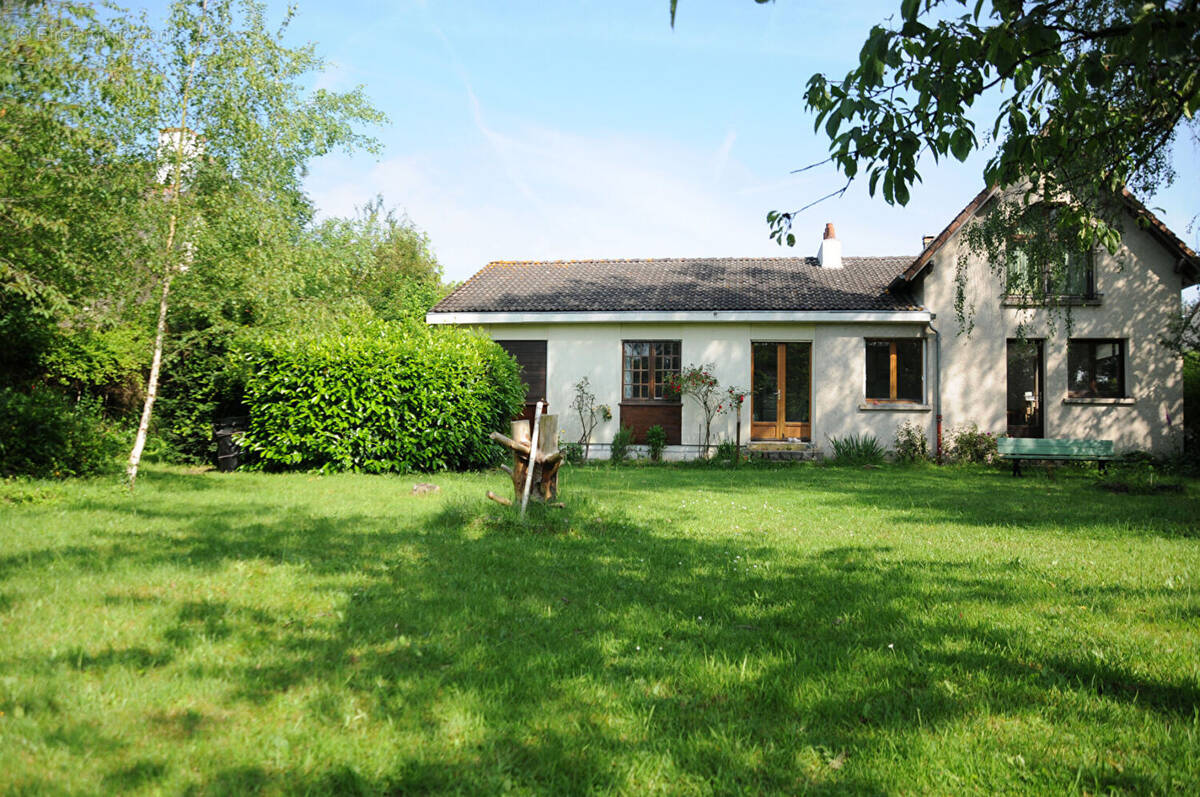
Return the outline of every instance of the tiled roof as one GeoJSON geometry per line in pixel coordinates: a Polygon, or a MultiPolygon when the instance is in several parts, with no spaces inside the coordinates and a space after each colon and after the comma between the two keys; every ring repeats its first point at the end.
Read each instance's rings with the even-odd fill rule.
{"type": "MultiPolygon", "coordinates": [[[[1136,219],[1182,261],[1181,265],[1190,270],[1193,279],[1200,279],[1200,257],[1126,188],[1122,188],[1121,195],[1136,219]]],[[[998,188],[992,186],[984,189],[960,212],[940,234],[930,241],[923,251],[904,271],[904,278],[910,281],[919,276],[932,261],[933,256],[991,197],[999,192],[998,188]]]]}
{"type": "Polygon", "coordinates": [[[523,262],[493,261],[433,308],[432,312],[560,312],[733,310],[832,311],[895,311],[920,309],[906,292],[889,292],[888,286],[912,261],[911,256],[893,257],[845,257],[842,269],[822,269],[815,258],[700,258],[523,262]]]}

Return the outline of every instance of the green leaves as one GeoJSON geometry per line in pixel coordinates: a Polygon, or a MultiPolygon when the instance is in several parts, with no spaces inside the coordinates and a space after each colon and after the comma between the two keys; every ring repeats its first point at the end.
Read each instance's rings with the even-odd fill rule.
{"type": "Polygon", "coordinates": [[[247,347],[243,355],[252,375],[246,384],[246,400],[250,413],[250,428],[245,441],[263,469],[347,470],[376,473],[472,469],[492,464],[499,450],[488,440],[488,432],[501,429],[523,404],[524,392],[515,361],[479,332],[452,328],[433,329],[377,322],[327,335],[307,338],[278,337],[247,347]]]}
{"type": "MultiPolygon", "coordinates": [[[[1099,4],[1085,0],[1032,4],[999,0],[980,0],[969,13],[957,17],[928,13],[937,3],[901,0],[898,30],[877,26],[870,31],[859,53],[858,65],[839,81],[817,73],[808,80],[803,100],[814,115],[814,130],[827,137],[830,160],[849,180],[866,173],[872,196],[878,188],[886,202],[904,205],[919,177],[920,154],[966,160],[979,144],[974,132],[980,105],[999,108],[987,125],[997,141],[997,151],[985,168],[985,180],[1005,186],[1032,181],[1039,189],[1074,196],[1087,210],[1089,229],[1116,229],[1116,219],[1105,206],[1126,185],[1136,193],[1151,193],[1173,177],[1167,152],[1181,125],[1192,124],[1200,105],[1200,7],[1193,3],[1147,3],[1136,0],[1099,4]]],[[[772,237],[779,241],[791,217],[779,213],[772,223],[772,237]]]]}
{"type": "Polygon", "coordinates": [[[974,136],[970,130],[965,128],[958,128],[951,135],[949,145],[952,153],[960,162],[966,160],[975,146],[975,141],[974,136]]]}

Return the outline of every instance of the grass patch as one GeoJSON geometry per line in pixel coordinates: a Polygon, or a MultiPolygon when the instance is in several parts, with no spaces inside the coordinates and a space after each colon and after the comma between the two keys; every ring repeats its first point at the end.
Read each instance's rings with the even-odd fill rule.
{"type": "Polygon", "coordinates": [[[1065,470],[1015,479],[998,469],[883,466],[880,470],[758,464],[740,468],[568,468],[559,484],[567,510],[533,508],[525,524],[483,495],[508,483],[505,474],[442,474],[436,495],[411,496],[412,478],[198,473],[151,466],[132,495],[108,481],[0,486],[0,792],[499,792],[797,792],[1186,791],[1200,780],[1200,527],[1194,480],[1181,495],[1115,495],[1096,489],[1094,475],[1065,470]],[[54,500],[4,500],[5,491],[51,490],[54,500]]]}

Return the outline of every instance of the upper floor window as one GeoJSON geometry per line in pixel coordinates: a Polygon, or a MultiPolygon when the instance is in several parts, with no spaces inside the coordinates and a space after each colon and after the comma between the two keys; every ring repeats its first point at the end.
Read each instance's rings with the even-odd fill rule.
{"type": "Polygon", "coordinates": [[[1090,299],[1097,298],[1093,251],[1068,251],[1059,240],[1058,209],[1054,204],[1036,203],[1024,211],[1008,241],[1005,274],[1005,293],[1010,296],[1038,298],[1063,298],[1090,299]]]}
{"type": "Polygon", "coordinates": [[[923,398],[923,340],[919,338],[904,338],[900,339],[866,339],[866,399],[870,401],[896,401],[921,402],[923,398]]]}
{"type": "Polygon", "coordinates": [[[623,341],[623,401],[672,401],[678,398],[665,389],[670,378],[679,376],[681,369],[681,341],[623,341]]]}
{"type": "Polygon", "coordinates": [[[1094,298],[1096,294],[1095,276],[1092,252],[1069,253],[1065,257],[1055,256],[1053,261],[1028,247],[1014,246],[1006,271],[1006,294],[1040,297],[1065,297],[1094,298]]]}
{"type": "Polygon", "coordinates": [[[1122,398],[1126,396],[1124,360],[1125,341],[1117,339],[1101,339],[1085,340],[1068,340],[1068,397],[1089,397],[1122,398]]]}

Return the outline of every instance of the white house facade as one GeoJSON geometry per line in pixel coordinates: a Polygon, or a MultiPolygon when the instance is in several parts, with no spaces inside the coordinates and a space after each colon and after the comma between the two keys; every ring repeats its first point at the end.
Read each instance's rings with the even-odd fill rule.
{"type": "Polygon", "coordinates": [[[900,423],[911,420],[923,426],[934,443],[940,428],[975,423],[984,431],[1022,436],[1112,439],[1120,450],[1176,451],[1182,440],[1182,363],[1159,343],[1180,307],[1180,291],[1200,277],[1197,256],[1132,199],[1122,250],[1115,258],[1098,250],[1066,317],[1024,297],[1006,297],[988,264],[968,256],[967,290],[975,327],[967,335],[954,315],[955,274],[963,246],[962,229],[995,198],[985,191],[916,257],[845,257],[830,224],[815,258],[740,258],[491,263],[431,310],[429,323],[478,326],[518,359],[530,388],[528,400],[547,399],[567,439],[577,439],[581,429],[570,408],[576,382],[586,377],[598,403],[610,406],[613,420],[597,425],[590,442],[601,457],[620,426],[632,427],[637,443],[654,424],[668,431],[667,456],[696,456],[704,424],[697,407],[662,390],[669,375],[690,364],[708,364],[720,384],[750,391],[740,414],[718,415],[711,439],[771,444],[803,441],[827,450],[829,439],[867,433],[889,446],[900,423]]]}

